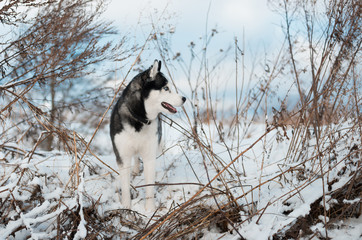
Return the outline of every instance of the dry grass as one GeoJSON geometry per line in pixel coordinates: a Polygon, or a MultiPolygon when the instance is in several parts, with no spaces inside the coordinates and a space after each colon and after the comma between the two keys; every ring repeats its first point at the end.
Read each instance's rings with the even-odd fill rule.
{"type": "MultiPolygon", "coordinates": [[[[41,105],[33,102],[29,94],[38,83],[49,84],[54,68],[50,68],[48,72],[34,78],[26,74],[6,75],[8,81],[0,80],[1,105],[0,118],[3,131],[0,135],[0,164],[2,168],[0,178],[0,210],[0,225],[10,226],[7,236],[15,236],[23,234],[27,237],[36,236],[32,229],[38,227],[52,233],[56,239],[74,239],[83,220],[85,220],[87,233],[85,239],[111,239],[115,237],[134,239],[201,239],[208,229],[216,229],[221,233],[231,233],[239,235],[240,239],[245,239],[240,230],[244,224],[253,221],[257,224],[263,219],[269,207],[278,202],[288,207],[292,198],[296,196],[303,201],[302,190],[322,179],[321,197],[312,203],[310,213],[297,219],[283,229],[278,229],[272,237],[278,239],[323,236],[318,232],[313,232],[309,227],[321,222],[325,225],[325,235],[328,239],[328,229],[335,227],[337,221],[360,216],[362,203],[346,201],[361,198],[361,161],[362,137],[361,105],[360,66],[357,60],[360,56],[360,24],[359,20],[360,5],[355,1],[333,1],[326,7],[327,15],[323,16],[325,31],[313,32],[313,25],[322,17],[311,11],[314,6],[297,2],[282,1],[283,13],[285,17],[286,43],[280,50],[270,71],[265,73],[253,90],[245,91],[246,80],[244,62],[240,70],[236,64],[235,84],[236,96],[232,117],[217,116],[211,73],[227,56],[222,54],[219,62],[213,66],[208,66],[208,44],[217,31],[205,34],[203,49],[198,54],[194,45],[190,44],[190,51],[200,60],[199,65],[191,60],[188,67],[179,54],[174,54],[162,41],[162,35],[158,36],[156,26],[139,51],[123,81],[138,62],[148,41],[154,41],[165,63],[171,58],[185,69],[193,67],[198,69],[196,78],[189,71],[187,76],[190,86],[191,112],[184,111],[186,124],[180,124],[164,117],[165,122],[184,134],[188,142],[182,146],[185,155],[194,148],[198,150],[207,176],[207,182],[194,183],[201,187],[180,205],[174,204],[166,211],[158,211],[150,218],[134,211],[121,209],[105,212],[101,211],[100,196],[90,196],[82,191],[83,173],[86,168],[93,174],[98,174],[99,170],[88,161],[90,157],[94,157],[112,172],[116,172],[92,151],[91,143],[122,87],[122,82],[104,112],[99,113],[92,136],[87,143],[81,135],[61,124],[55,123],[51,112],[44,112],[41,105]],[[41,144],[52,135],[74,163],[68,168],[69,179],[63,179],[57,174],[42,175],[38,173],[33,158],[48,157],[47,153],[41,151],[41,144]],[[298,65],[297,54],[299,49],[290,33],[292,16],[301,5],[308,35],[310,78],[310,86],[304,89],[301,83],[303,68],[298,65]],[[298,91],[300,100],[293,110],[287,109],[283,100],[280,108],[270,113],[265,105],[272,96],[272,83],[282,77],[291,78],[298,91]],[[248,186],[245,182],[246,173],[243,162],[257,146],[265,151],[255,161],[260,164],[260,174],[257,183],[248,186]],[[280,171],[270,176],[264,174],[269,153],[273,148],[273,142],[288,143],[288,152],[278,164],[280,171]],[[289,191],[262,204],[253,198],[267,189],[270,183],[289,187],[289,191]],[[265,131],[256,137],[245,147],[240,144],[254,134],[250,128],[258,117],[265,123],[265,131]],[[54,185],[61,187],[62,191],[58,197],[49,198],[36,179],[42,179],[47,187],[54,185]],[[215,149],[215,145],[222,145],[230,158],[223,158],[215,149]],[[26,138],[33,136],[31,149],[18,147],[20,142],[29,142],[26,138]],[[341,187],[333,188],[341,179],[349,179],[341,187]],[[318,42],[312,34],[322,34],[318,42]],[[25,220],[38,217],[37,223],[25,220]],[[273,119],[262,118],[271,114],[273,119]],[[234,188],[242,190],[235,193],[234,188]],[[242,165],[242,172],[237,164],[242,165]]],[[[235,41],[235,62],[244,61],[246,48],[235,41]]],[[[64,70],[71,75],[63,77],[67,80],[74,78],[74,73],[64,70]]],[[[294,209],[288,209],[282,213],[287,217],[294,209]]],[[[171,67],[166,64],[166,68],[172,80],[171,67]]],[[[24,66],[19,66],[11,72],[19,71],[24,66]]],[[[30,34],[19,40],[26,41],[30,34]]],[[[2,69],[6,66],[2,60],[2,69]]]]}

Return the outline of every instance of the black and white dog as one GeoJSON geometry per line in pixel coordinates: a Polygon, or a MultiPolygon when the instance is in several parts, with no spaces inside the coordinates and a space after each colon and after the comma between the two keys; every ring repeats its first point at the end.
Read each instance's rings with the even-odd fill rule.
{"type": "MultiPolygon", "coordinates": [[[[178,94],[171,92],[166,77],[160,72],[161,66],[161,61],[155,60],[153,65],[147,70],[137,75],[133,79],[124,90],[121,96],[113,109],[110,122],[110,132],[113,148],[119,168],[119,178],[122,196],[122,206],[126,208],[131,208],[130,182],[132,159],[134,159],[133,174],[139,174],[139,158],[143,159],[144,167],[145,184],[155,184],[155,162],[161,138],[161,130],[160,113],[177,113],[176,107],[182,106],[186,99],[178,94]]],[[[147,211],[152,211],[155,209],[154,192],[154,186],[146,186],[146,203],[145,207],[147,211]]]]}

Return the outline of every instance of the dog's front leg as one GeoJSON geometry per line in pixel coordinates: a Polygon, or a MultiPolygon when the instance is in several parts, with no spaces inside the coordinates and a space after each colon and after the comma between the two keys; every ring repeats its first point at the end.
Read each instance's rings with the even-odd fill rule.
{"type": "Polygon", "coordinates": [[[122,164],[118,164],[119,168],[119,173],[118,180],[120,184],[121,191],[122,197],[121,196],[122,202],[122,206],[127,209],[130,209],[131,207],[131,201],[130,186],[131,166],[131,159],[124,159],[124,161],[122,164]]]}
{"type": "Polygon", "coordinates": [[[145,209],[150,212],[153,212],[155,209],[154,189],[155,177],[155,164],[156,156],[152,154],[150,155],[152,156],[147,156],[143,158],[144,164],[144,169],[145,181],[146,185],[153,185],[151,186],[147,186],[146,189],[146,200],[145,209]]]}

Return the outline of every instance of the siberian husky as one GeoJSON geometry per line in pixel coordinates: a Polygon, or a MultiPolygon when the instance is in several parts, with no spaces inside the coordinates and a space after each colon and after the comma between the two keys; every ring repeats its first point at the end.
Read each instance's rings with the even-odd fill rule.
{"type": "Polygon", "coordinates": [[[133,173],[139,174],[140,157],[143,161],[144,167],[145,184],[152,185],[146,187],[146,198],[145,209],[152,212],[155,208],[154,192],[155,174],[155,163],[158,149],[161,139],[161,130],[160,113],[169,113],[173,114],[177,112],[176,107],[182,106],[186,98],[170,91],[167,78],[160,72],[161,66],[161,61],[155,60],[153,65],[147,70],[135,76],[124,90],[112,111],[110,123],[110,132],[113,148],[119,169],[119,178],[122,197],[121,201],[124,208],[131,208],[131,204],[130,183],[132,159],[134,160],[133,173]]]}

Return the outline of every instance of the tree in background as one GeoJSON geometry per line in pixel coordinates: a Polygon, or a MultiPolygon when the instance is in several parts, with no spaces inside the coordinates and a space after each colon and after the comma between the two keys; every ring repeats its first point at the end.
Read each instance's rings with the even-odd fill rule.
{"type": "Polygon", "coordinates": [[[99,1],[87,0],[58,0],[40,3],[35,1],[11,1],[1,9],[0,14],[3,23],[8,24],[24,23],[27,15],[16,12],[16,6],[24,6],[31,10],[30,15],[37,11],[36,15],[21,26],[26,29],[21,32],[16,40],[9,40],[3,43],[4,48],[0,52],[3,59],[0,63],[0,69],[3,77],[0,83],[0,90],[2,97],[7,100],[5,105],[0,105],[0,116],[3,121],[11,115],[15,115],[10,122],[13,126],[18,124],[19,117],[27,123],[29,127],[24,131],[34,133],[34,129],[40,129],[42,133],[37,142],[44,142],[43,147],[48,150],[52,150],[54,135],[63,138],[61,129],[62,119],[66,115],[68,105],[75,102],[81,103],[80,96],[88,90],[96,87],[99,83],[92,81],[96,74],[106,69],[98,64],[119,59],[121,55],[127,53],[120,50],[125,45],[125,37],[121,39],[116,45],[105,38],[117,34],[110,24],[99,19],[104,9],[105,4],[103,0],[99,1]],[[14,119],[16,113],[18,119],[14,119]]]}

